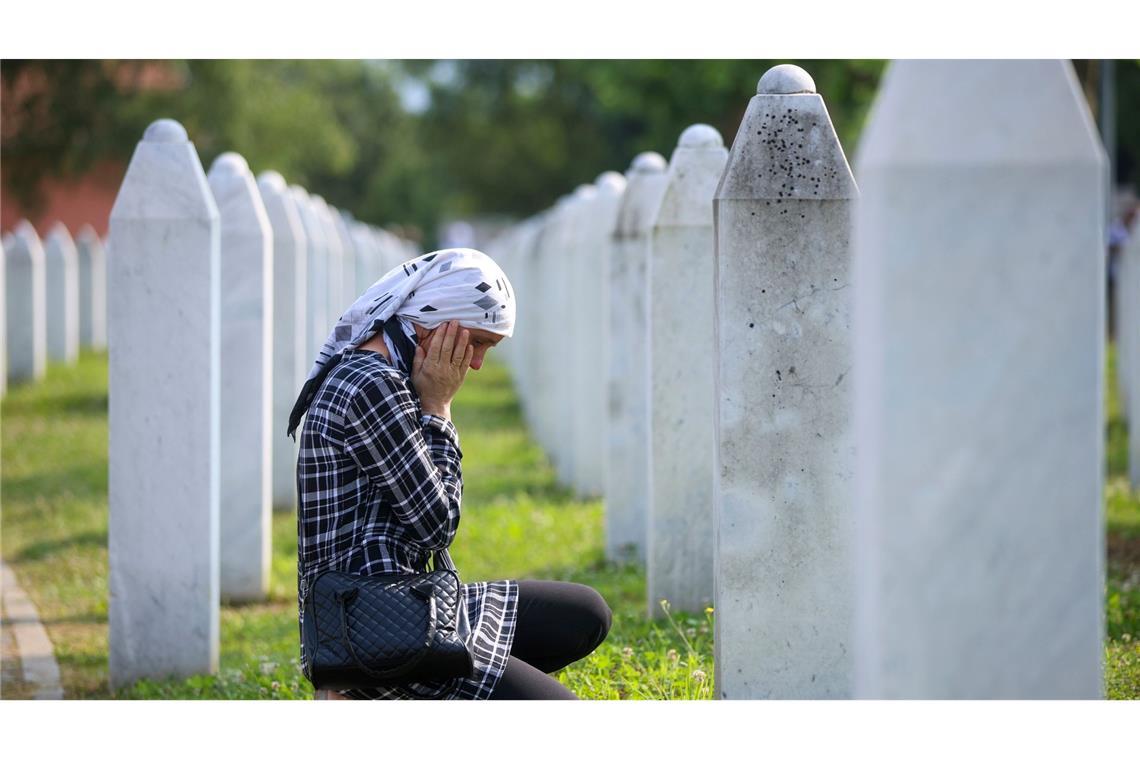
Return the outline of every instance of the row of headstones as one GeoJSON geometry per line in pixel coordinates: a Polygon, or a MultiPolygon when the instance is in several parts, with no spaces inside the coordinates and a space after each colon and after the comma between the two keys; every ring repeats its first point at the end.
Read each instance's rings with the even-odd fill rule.
{"type": "Polygon", "coordinates": [[[100,350],[106,347],[106,297],[104,244],[90,226],[84,226],[74,239],[63,223],[55,223],[43,242],[30,221],[22,220],[2,238],[3,253],[0,262],[0,396],[6,391],[8,383],[34,382],[44,376],[48,361],[72,364],[78,361],[80,346],[100,350]]]}
{"type": "MultiPolygon", "coordinates": [[[[528,421],[564,481],[583,495],[604,495],[607,555],[645,561],[650,612],[665,598],[681,610],[715,606],[716,685],[720,697],[1095,697],[1102,693],[1104,538],[1102,514],[1105,157],[1070,64],[1056,61],[911,61],[890,64],[866,125],[856,160],[859,188],[809,74],[794,66],[777,66],[762,77],[729,152],[708,125],[687,128],[669,162],[653,152],[638,155],[624,177],[611,171],[510,230],[488,247],[514,283],[520,306],[516,338],[503,344],[528,421]]],[[[1122,334],[1138,335],[1136,276],[1129,280],[1122,334]]],[[[1129,397],[1140,396],[1133,372],[1129,397]]]]}
{"type": "Polygon", "coordinates": [[[163,118],[148,127],[131,160],[111,214],[108,257],[109,455],[110,676],[115,686],[141,678],[211,672],[217,668],[219,603],[265,600],[269,583],[272,509],[296,508],[296,445],[284,433],[291,408],[319,350],[339,316],[367,286],[419,250],[392,234],[360,222],[270,170],[254,178],[244,158],[232,152],[218,156],[207,175],[182,125],[163,118]]]}

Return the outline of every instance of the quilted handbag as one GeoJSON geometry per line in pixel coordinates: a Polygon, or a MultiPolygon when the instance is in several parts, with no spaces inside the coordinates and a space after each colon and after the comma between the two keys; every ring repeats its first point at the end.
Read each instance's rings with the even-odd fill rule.
{"type": "Polygon", "coordinates": [[[459,578],[446,551],[435,554],[433,571],[420,574],[361,575],[325,570],[314,579],[304,602],[302,644],[305,655],[304,673],[317,689],[341,690],[444,680],[472,675],[473,661],[466,644],[469,624],[459,578]]]}

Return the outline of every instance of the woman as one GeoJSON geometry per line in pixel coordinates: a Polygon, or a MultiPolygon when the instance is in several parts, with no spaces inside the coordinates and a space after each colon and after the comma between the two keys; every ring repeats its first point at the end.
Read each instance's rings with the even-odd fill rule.
{"type": "MultiPolygon", "coordinates": [[[[290,417],[290,436],[305,413],[297,471],[300,504],[298,515],[299,602],[318,573],[330,569],[367,575],[424,572],[430,552],[450,546],[459,525],[462,483],[458,434],[450,418],[450,404],[470,368],[479,370],[487,350],[512,334],[515,316],[514,294],[504,273],[488,256],[474,249],[451,249],[427,254],[393,269],[365,292],[340,319],[320,353],[290,417]]],[[[549,674],[592,652],[607,635],[612,614],[599,594],[587,586],[563,582],[499,580],[462,586],[472,630],[467,642],[474,659],[474,674],[468,678],[342,692],[345,698],[574,699],[574,695],[549,674]]]]}

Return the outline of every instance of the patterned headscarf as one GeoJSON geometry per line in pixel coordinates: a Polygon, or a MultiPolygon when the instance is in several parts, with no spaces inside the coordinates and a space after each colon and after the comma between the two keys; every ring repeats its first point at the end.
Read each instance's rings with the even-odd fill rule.
{"type": "Polygon", "coordinates": [[[364,344],[382,330],[391,355],[400,368],[410,373],[415,334],[409,322],[431,329],[455,319],[464,327],[484,330],[507,337],[513,333],[515,310],[514,294],[505,273],[489,256],[473,248],[454,248],[432,252],[410,260],[392,269],[364,292],[339,319],[322,348],[290,415],[288,434],[292,435],[327,374],[339,363],[343,350],[364,344]]]}

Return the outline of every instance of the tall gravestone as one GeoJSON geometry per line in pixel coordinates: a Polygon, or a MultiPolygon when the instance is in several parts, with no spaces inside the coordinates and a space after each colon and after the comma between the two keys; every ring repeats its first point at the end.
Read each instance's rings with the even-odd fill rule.
{"type": "Polygon", "coordinates": [[[38,236],[29,221],[21,220],[16,226],[5,247],[6,265],[6,323],[8,347],[7,374],[9,382],[33,381],[43,377],[46,371],[47,354],[46,301],[46,284],[44,266],[44,252],[38,236]]]}
{"type": "Polygon", "coordinates": [[[713,603],[713,563],[714,529],[712,500],[714,431],[714,260],[713,197],[729,156],[719,133],[709,125],[697,124],[684,130],[670,160],[666,188],[651,231],[651,252],[649,266],[650,482],[647,557],[647,594],[650,615],[661,614],[659,601],[666,598],[675,609],[699,613],[713,603]]]}
{"type": "Polygon", "coordinates": [[[1132,489],[1140,489],[1140,222],[1136,222],[1128,241],[1121,253],[1119,273],[1118,300],[1121,318],[1117,321],[1118,373],[1122,411],[1128,422],[1129,436],[1129,457],[1128,474],[1132,489]]]}
{"type": "Polygon", "coordinates": [[[326,254],[324,229],[317,216],[311,198],[306,191],[298,186],[291,186],[305,233],[307,244],[307,265],[306,308],[309,318],[306,330],[306,376],[332,328],[332,323],[327,322],[328,304],[328,258],[326,254]]]}
{"type": "Polygon", "coordinates": [[[307,375],[309,355],[305,344],[307,251],[305,233],[293,195],[279,172],[267,171],[258,176],[258,186],[272,230],[273,250],[273,307],[272,438],[272,502],[275,510],[292,512],[297,506],[295,471],[299,445],[286,435],[289,414],[307,375]]]}
{"type": "Polygon", "coordinates": [[[180,124],[163,118],[148,127],[131,160],[111,214],[108,275],[109,411],[109,665],[112,688],[140,679],[216,672],[219,646],[219,419],[220,271],[218,213],[195,149],[180,124]]]}
{"type": "Polygon", "coordinates": [[[352,235],[343,212],[334,208],[329,209],[342,246],[342,271],[340,300],[342,311],[347,309],[357,298],[359,294],[356,287],[357,258],[366,258],[366,254],[363,250],[358,248],[358,243],[352,235]]]}
{"type": "Polygon", "coordinates": [[[102,242],[90,225],[84,225],[79,231],[75,239],[78,262],[79,313],[79,338],[81,346],[88,346],[98,350],[105,349],[107,341],[106,328],[106,257],[102,242]]]}
{"type": "Polygon", "coordinates": [[[721,698],[840,698],[851,696],[852,587],[850,573],[852,448],[849,213],[858,191],[823,101],[806,71],[784,64],[766,72],[748,106],[715,197],[716,259],[716,432],[714,496],[716,531],[716,682],[721,698]]]}
{"type": "Polygon", "coordinates": [[[575,286],[580,274],[585,237],[584,232],[590,221],[590,208],[597,191],[591,184],[577,186],[569,203],[561,256],[556,258],[560,265],[560,274],[554,282],[563,283],[562,287],[552,288],[548,297],[557,304],[555,312],[561,316],[562,334],[564,338],[564,356],[569,364],[557,376],[559,386],[555,392],[562,402],[555,406],[559,417],[558,439],[563,467],[563,480],[580,496],[585,493],[583,476],[587,468],[577,443],[582,434],[581,429],[591,425],[585,414],[585,387],[577,381],[578,375],[576,370],[584,360],[582,336],[587,330],[581,315],[597,313],[592,300],[599,295],[594,292],[583,292],[575,286]]]}
{"type": "Polygon", "coordinates": [[[79,346],[79,318],[78,265],[76,248],[69,232],[62,223],[57,222],[51,228],[43,244],[46,295],[45,299],[48,359],[70,364],[78,360],[79,346]]]}
{"type": "Polygon", "coordinates": [[[1070,63],[1059,61],[903,61],[887,68],[856,159],[864,192],[855,219],[857,495],[856,500],[856,696],[869,698],[1093,698],[1101,696],[1104,622],[1103,422],[1105,157],[1070,63]]]}
{"type": "Polygon", "coordinates": [[[321,341],[321,346],[348,304],[342,304],[345,253],[342,240],[336,228],[332,211],[323,197],[316,195],[311,195],[317,223],[321,226],[325,243],[325,255],[327,263],[325,312],[324,317],[325,329],[321,341]]]}
{"type": "Polygon", "coordinates": [[[249,166],[240,155],[227,151],[216,158],[207,176],[219,212],[221,273],[220,418],[221,449],[220,540],[220,592],[223,599],[238,602],[263,600],[268,592],[271,543],[273,364],[273,236],[268,216],[249,166]]]}
{"type": "Polygon", "coordinates": [[[649,231],[667,180],[665,159],[657,153],[647,152],[636,156],[627,175],[627,183],[614,231],[608,266],[609,295],[607,299],[609,334],[607,358],[608,437],[605,488],[606,555],[610,558],[644,562],[647,537],[649,475],[649,427],[647,274],[649,231]]]}

